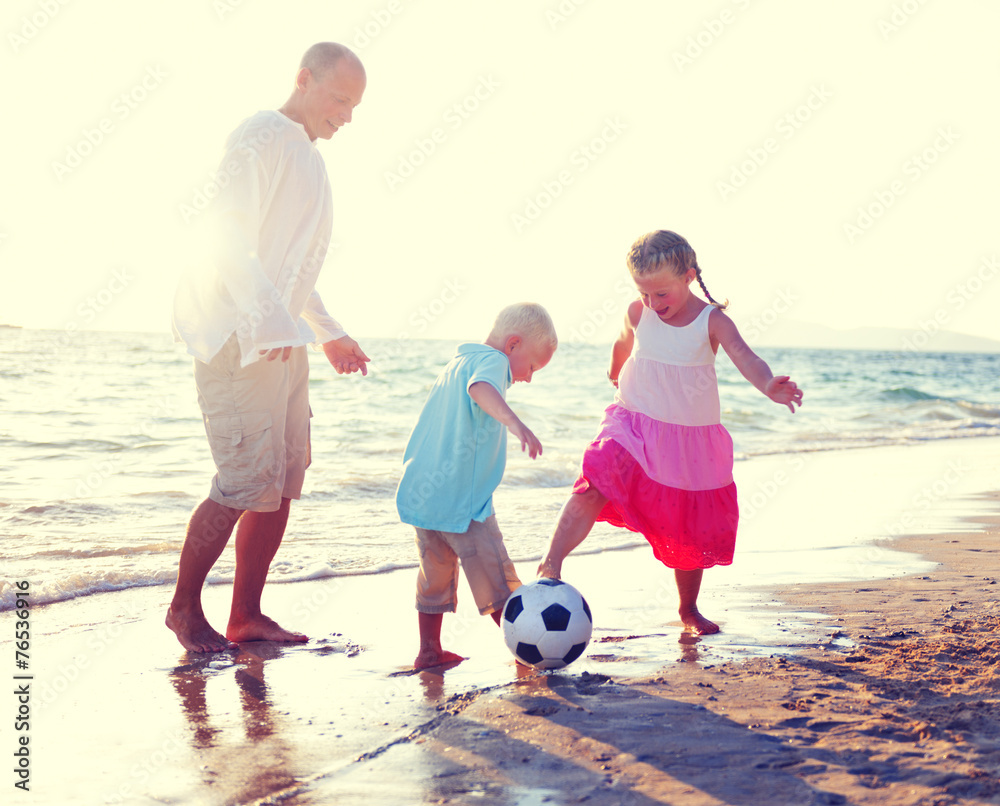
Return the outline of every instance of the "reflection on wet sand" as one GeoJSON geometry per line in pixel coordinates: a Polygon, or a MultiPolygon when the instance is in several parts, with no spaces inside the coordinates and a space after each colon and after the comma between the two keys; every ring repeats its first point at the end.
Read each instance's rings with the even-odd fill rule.
{"type": "Polygon", "coordinates": [[[180,700],[182,711],[192,729],[191,744],[199,763],[202,782],[218,796],[220,802],[242,802],[263,797],[295,784],[301,771],[296,763],[294,749],[284,737],[281,720],[276,718],[264,673],[266,662],[282,657],[285,651],[280,645],[262,642],[241,645],[238,651],[221,658],[217,655],[177,667],[169,674],[170,681],[180,700]],[[237,687],[241,718],[238,723],[233,707],[233,692],[230,686],[217,684],[219,677],[235,667],[232,679],[237,687]]]}

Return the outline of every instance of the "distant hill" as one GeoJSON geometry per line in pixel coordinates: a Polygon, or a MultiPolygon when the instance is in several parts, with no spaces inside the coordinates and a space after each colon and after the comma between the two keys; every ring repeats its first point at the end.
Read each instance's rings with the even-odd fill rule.
{"type": "Polygon", "coordinates": [[[769,327],[742,322],[736,319],[741,331],[751,346],[798,347],[829,349],[861,349],[885,351],[902,350],[924,352],[977,352],[1000,353],[1000,341],[946,330],[931,332],[919,329],[909,330],[880,327],[867,327],[843,330],[785,319],[781,319],[769,327]]]}

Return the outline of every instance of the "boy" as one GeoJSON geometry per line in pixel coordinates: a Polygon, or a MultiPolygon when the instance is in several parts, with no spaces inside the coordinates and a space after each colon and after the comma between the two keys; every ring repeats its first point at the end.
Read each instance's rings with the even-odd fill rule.
{"type": "Polygon", "coordinates": [[[421,645],[413,667],[421,669],[462,660],[462,656],[442,650],[440,635],[444,613],[456,610],[459,558],[481,615],[490,614],[498,625],[506,597],[521,584],[509,559],[494,514],[492,496],[503,475],[506,457],[506,429],[512,433],[533,459],[543,451],[540,442],[507,405],[503,396],[512,382],[530,382],[534,373],[547,366],[558,344],[552,321],[545,309],[534,303],[518,303],[501,310],[485,343],[464,343],[433,385],[404,453],[404,469],[395,498],[401,520],[414,526],[420,559],[416,600],[421,645]]]}

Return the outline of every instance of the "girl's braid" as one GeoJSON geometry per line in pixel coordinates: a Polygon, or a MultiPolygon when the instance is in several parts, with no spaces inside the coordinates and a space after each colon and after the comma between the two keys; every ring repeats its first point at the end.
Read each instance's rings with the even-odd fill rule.
{"type": "Polygon", "coordinates": [[[697,265],[697,261],[695,261],[694,266],[696,273],[698,283],[706,297],[712,304],[720,310],[725,310],[729,304],[728,299],[724,302],[720,303],[714,299],[708,290],[702,276],[701,268],[697,265]]]}

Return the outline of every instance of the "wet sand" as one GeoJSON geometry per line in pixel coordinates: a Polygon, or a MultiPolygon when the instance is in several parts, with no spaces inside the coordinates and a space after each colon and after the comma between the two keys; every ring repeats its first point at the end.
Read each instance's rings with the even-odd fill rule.
{"type": "MultiPolygon", "coordinates": [[[[765,587],[761,575],[708,571],[702,609],[722,624],[724,634],[698,639],[681,633],[671,575],[639,549],[570,557],[564,570],[598,614],[594,638],[584,657],[562,672],[535,675],[514,665],[492,622],[463,606],[445,621],[444,644],[470,657],[449,671],[408,672],[416,647],[411,571],[269,586],[264,599],[269,614],[312,637],[307,645],[244,644],[237,651],[204,657],[183,652],[161,623],[171,592],[163,586],[88,597],[32,611],[31,792],[14,792],[16,803],[395,804],[654,804],[965,804],[1000,802],[1000,706],[997,693],[998,519],[992,516],[952,534],[902,538],[862,549],[871,569],[865,580],[793,584],[794,574],[780,573],[765,587]],[[886,579],[879,575],[904,567],[918,572],[886,579]]],[[[861,451],[867,471],[878,474],[904,458],[934,464],[933,478],[944,478],[948,450],[980,457],[964,471],[967,485],[995,477],[997,440],[953,441],[971,445],[861,451]]],[[[776,499],[771,518],[793,509],[797,528],[822,514],[804,486],[830,487],[844,457],[815,455],[795,494],[776,499]]],[[[970,498],[957,483],[942,492],[924,514],[997,511],[1000,496],[970,498]]],[[[229,586],[213,586],[206,591],[206,612],[218,623],[228,609],[229,586]]],[[[754,532],[766,518],[749,520],[747,555],[754,555],[754,532]]],[[[8,719],[4,719],[3,746],[14,748],[8,719]]],[[[820,567],[829,551],[817,551],[811,562],[820,567]]],[[[518,566],[523,579],[532,578],[533,568],[518,566]]]]}
{"type": "Polygon", "coordinates": [[[528,678],[487,694],[447,699],[436,723],[428,723],[399,746],[340,780],[324,780],[286,803],[311,803],[310,797],[379,791],[377,783],[391,774],[423,779],[425,789],[415,803],[734,804],[1000,804],[1000,651],[997,644],[1000,608],[996,600],[1000,519],[982,534],[907,538],[902,545],[941,563],[930,574],[891,580],[875,588],[840,583],[814,593],[787,589],[776,594],[791,605],[827,613],[837,628],[823,644],[794,654],[715,664],[694,663],[697,648],[657,676],[635,679],[618,675],[617,663],[608,663],[603,672],[528,678]],[[435,759],[436,772],[427,776],[428,756],[435,759]]]}

